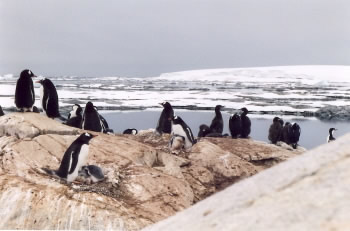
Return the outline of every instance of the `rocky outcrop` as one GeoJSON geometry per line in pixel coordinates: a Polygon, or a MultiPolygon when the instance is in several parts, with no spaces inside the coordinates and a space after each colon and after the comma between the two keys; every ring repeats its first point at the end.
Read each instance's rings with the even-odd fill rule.
{"type": "Polygon", "coordinates": [[[350,120],[350,106],[326,106],[322,108],[321,108],[315,112],[316,117],[322,120],[350,120]]]}
{"type": "Polygon", "coordinates": [[[349,200],[350,180],[350,135],[348,134],[328,144],[323,145],[302,155],[280,164],[231,186],[220,192],[171,217],[145,229],[154,231],[163,230],[200,230],[204,231],[213,230],[339,230],[350,230],[349,200]]]}
{"type": "Polygon", "coordinates": [[[169,135],[157,136],[151,131],[142,131],[138,136],[128,135],[108,135],[99,133],[90,143],[90,149],[88,164],[93,164],[101,167],[106,175],[105,181],[89,185],[77,182],[68,185],[64,181],[48,176],[40,168],[45,167],[53,169],[57,168],[66,149],[82,130],[68,127],[44,116],[34,113],[13,113],[0,117],[0,199],[2,218],[0,222],[0,229],[110,229],[137,230],[168,217],[225,188],[229,185],[298,154],[304,150],[291,151],[272,145],[247,139],[209,138],[202,139],[188,153],[182,152],[177,155],[169,154],[167,146],[169,135]]]}

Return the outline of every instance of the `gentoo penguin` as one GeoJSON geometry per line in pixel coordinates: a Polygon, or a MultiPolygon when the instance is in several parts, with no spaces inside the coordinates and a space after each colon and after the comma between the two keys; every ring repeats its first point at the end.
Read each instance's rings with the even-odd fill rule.
{"type": "Polygon", "coordinates": [[[82,118],[82,109],[80,105],[78,104],[74,104],[72,107],[72,111],[69,113],[68,118],[68,119],[65,124],[72,127],[81,128],[82,118]]]}
{"type": "Polygon", "coordinates": [[[211,132],[209,126],[205,125],[207,124],[203,124],[199,126],[199,130],[197,138],[198,137],[204,137],[206,136],[211,132]]]}
{"type": "Polygon", "coordinates": [[[96,183],[104,180],[104,176],[103,172],[101,168],[95,165],[88,165],[86,166],[81,166],[83,167],[79,170],[78,175],[84,178],[90,182],[87,183],[91,183],[91,181],[94,183],[96,183]]]}
{"type": "Polygon", "coordinates": [[[333,137],[334,131],[338,130],[334,128],[330,128],[329,131],[329,135],[327,137],[327,143],[331,142],[332,141],[336,140],[334,136],[333,137]]]}
{"type": "Polygon", "coordinates": [[[172,130],[171,135],[174,136],[181,136],[185,138],[184,144],[184,148],[187,150],[188,150],[198,141],[194,139],[193,134],[189,126],[184,122],[180,116],[174,116],[172,119],[172,130]]]}
{"type": "Polygon", "coordinates": [[[251,131],[251,122],[248,116],[247,117],[248,112],[247,108],[243,107],[245,108],[241,108],[242,113],[241,114],[240,119],[241,117],[241,123],[242,127],[241,128],[241,132],[240,137],[243,138],[247,138],[249,135],[251,131]]]}
{"type": "Polygon", "coordinates": [[[224,127],[222,115],[220,110],[224,107],[221,105],[216,105],[215,110],[215,117],[213,119],[211,123],[210,128],[211,133],[217,133],[222,134],[223,130],[223,125],[224,127]]]}
{"type": "Polygon", "coordinates": [[[86,106],[83,115],[82,124],[81,128],[87,130],[89,130],[99,132],[105,132],[106,130],[105,126],[99,114],[96,109],[90,101],[86,104],[86,106]]]}
{"type": "MultiPolygon", "coordinates": [[[[109,128],[109,126],[106,119],[99,113],[98,114],[101,122],[102,122],[103,130],[104,133],[113,133],[113,130],[109,128]]],[[[96,106],[94,106],[95,110],[98,112],[98,110],[96,106]]]]}
{"type": "Polygon", "coordinates": [[[232,138],[238,138],[241,133],[242,127],[241,117],[236,113],[234,114],[232,114],[229,119],[229,128],[232,138]]]}
{"type": "Polygon", "coordinates": [[[1,106],[0,107],[0,116],[3,116],[4,114],[4,113],[1,106]]]}
{"type": "Polygon", "coordinates": [[[170,103],[168,102],[162,102],[164,103],[159,104],[163,106],[163,110],[161,114],[156,127],[156,131],[158,134],[167,133],[171,133],[171,120],[174,115],[174,112],[172,107],[170,103]]]}
{"type": "Polygon", "coordinates": [[[134,128],[130,129],[127,129],[123,131],[123,134],[129,134],[136,135],[138,132],[138,130],[134,128]]]}
{"type": "Polygon", "coordinates": [[[185,141],[185,137],[183,136],[177,135],[173,135],[170,140],[169,145],[170,150],[173,154],[173,152],[182,150],[184,147],[185,141]]]}
{"type": "Polygon", "coordinates": [[[71,182],[75,180],[81,167],[85,165],[86,163],[89,151],[89,142],[94,136],[89,133],[83,133],[70,145],[64,154],[59,168],[58,170],[52,170],[45,168],[42,169],[50,175],[54,175],[67,180],[67,182],[71,182]]]}
{"type": "Polygon", "coordinates": [[[281,141],[286,142],[284,143],[290,144],[291,142],[289,138],[289,130],[291,130],[291,126],[292,126],[290,122],[286,122],[283,127],[282,132],[281,141]]]}
{"type": "Polygon", "coordinates": [[[33,83],[32,78],[37,76],[33,74],[33,72],[27,69],[22,71],[18,80],[17,81],[15,93],[15,104],[18,109],[23,112],[30,111],[31,111],[35,101],[35,96],[33,83]]]}
{"type": "Polygon", "coordinates": [[[277,142],[281,140],[283,125],[281,122],[281,119],[279,117],[275,117],[273,120],[273,122],[270,126],[269,131],[268,138],[271,142],[272,144],[276,144],[277,142]]]}
{"type": "Polygon", "coordinates": [[[56,88],[50,79],[45,78],[35,82],[41,84],[40,89],[40,100],[42,108],[44,112],[48,117],[53,118],[60,117],[59,108],[58,94],[57,93],[56,88]]]}

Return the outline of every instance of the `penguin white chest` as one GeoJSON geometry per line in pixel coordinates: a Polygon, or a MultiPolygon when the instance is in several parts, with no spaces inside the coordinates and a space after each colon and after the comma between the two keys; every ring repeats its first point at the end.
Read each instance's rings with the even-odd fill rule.
{"type": "Polygon", "coordinates": [[[185,149],[191,148],[189,147],[192,147],[192,143],[190,139],[187,134],[183,128],[180,124],[176,124],[174,125],[173,123],[172,130],[173,135],[181,136],[185,138],[185,145],[184,143],[185,149]]]}
{"type": "Polygon", "coordinates": [[[42,84],[40,87],[40,100],[43,111],[46,112],[45,108],[46,110],[46,102],[44,102],[44,88],[42,84]]]}
{"type": "MultiPolygon", "coordinates": [[[[78,158],[78,162],[77,165],[72,173],[67,175],[67,181],[70,182],[74,181],[78,176],[79,170],[80,170],[82,166],[86,165],[87,160],[89,152],[89,145],[85,144],[83,144],[80,150],[78,158]]],[[[70,167],[71,169],[71,166],[70,167]]]]}

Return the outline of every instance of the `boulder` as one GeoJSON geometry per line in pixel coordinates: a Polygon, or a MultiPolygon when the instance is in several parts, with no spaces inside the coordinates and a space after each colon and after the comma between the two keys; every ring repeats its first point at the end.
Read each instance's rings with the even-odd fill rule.
{"type": "Polygon", "coordinates": [[[181,152],[177,155],[170,154],[168,150],[169,135],[158,136],[152,131],[141,131],[139,136],[129,135],[110,135],[92,132],[97,136],[90,141],[88,164],[93,164],[102,168],[106,177],[104,181],[89,185],[76,181],[70,184],[46,174],[41,168],[57,169],[65,151],[83,130],[71,128],[38,113],[10,113],[0,118],[0,198],[2,218],[0,222],[0,229],[112,229],[137,230],[166,218],[178,212],[242,179],[249,177],[272,165],[299,154],[297,151],[291,151],[272,145],[247,139],[205,138],[196,144],[189,153],[181,152]]]}

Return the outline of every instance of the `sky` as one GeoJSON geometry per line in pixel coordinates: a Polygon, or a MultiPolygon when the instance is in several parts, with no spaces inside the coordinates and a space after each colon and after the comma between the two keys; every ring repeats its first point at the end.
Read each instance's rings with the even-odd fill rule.
{"type": "Polygon", "coordinates": [[[23,69],[28,68],[38,75],[51,76],[73,75],[78,76],[108,76],[141,77],[158,76],[162,73],[199,69],[293,65],[350,65],[350,1],[344,0],[130,0],[0,0],[0,75],[11,73],[18,75],[23,69]]]}

